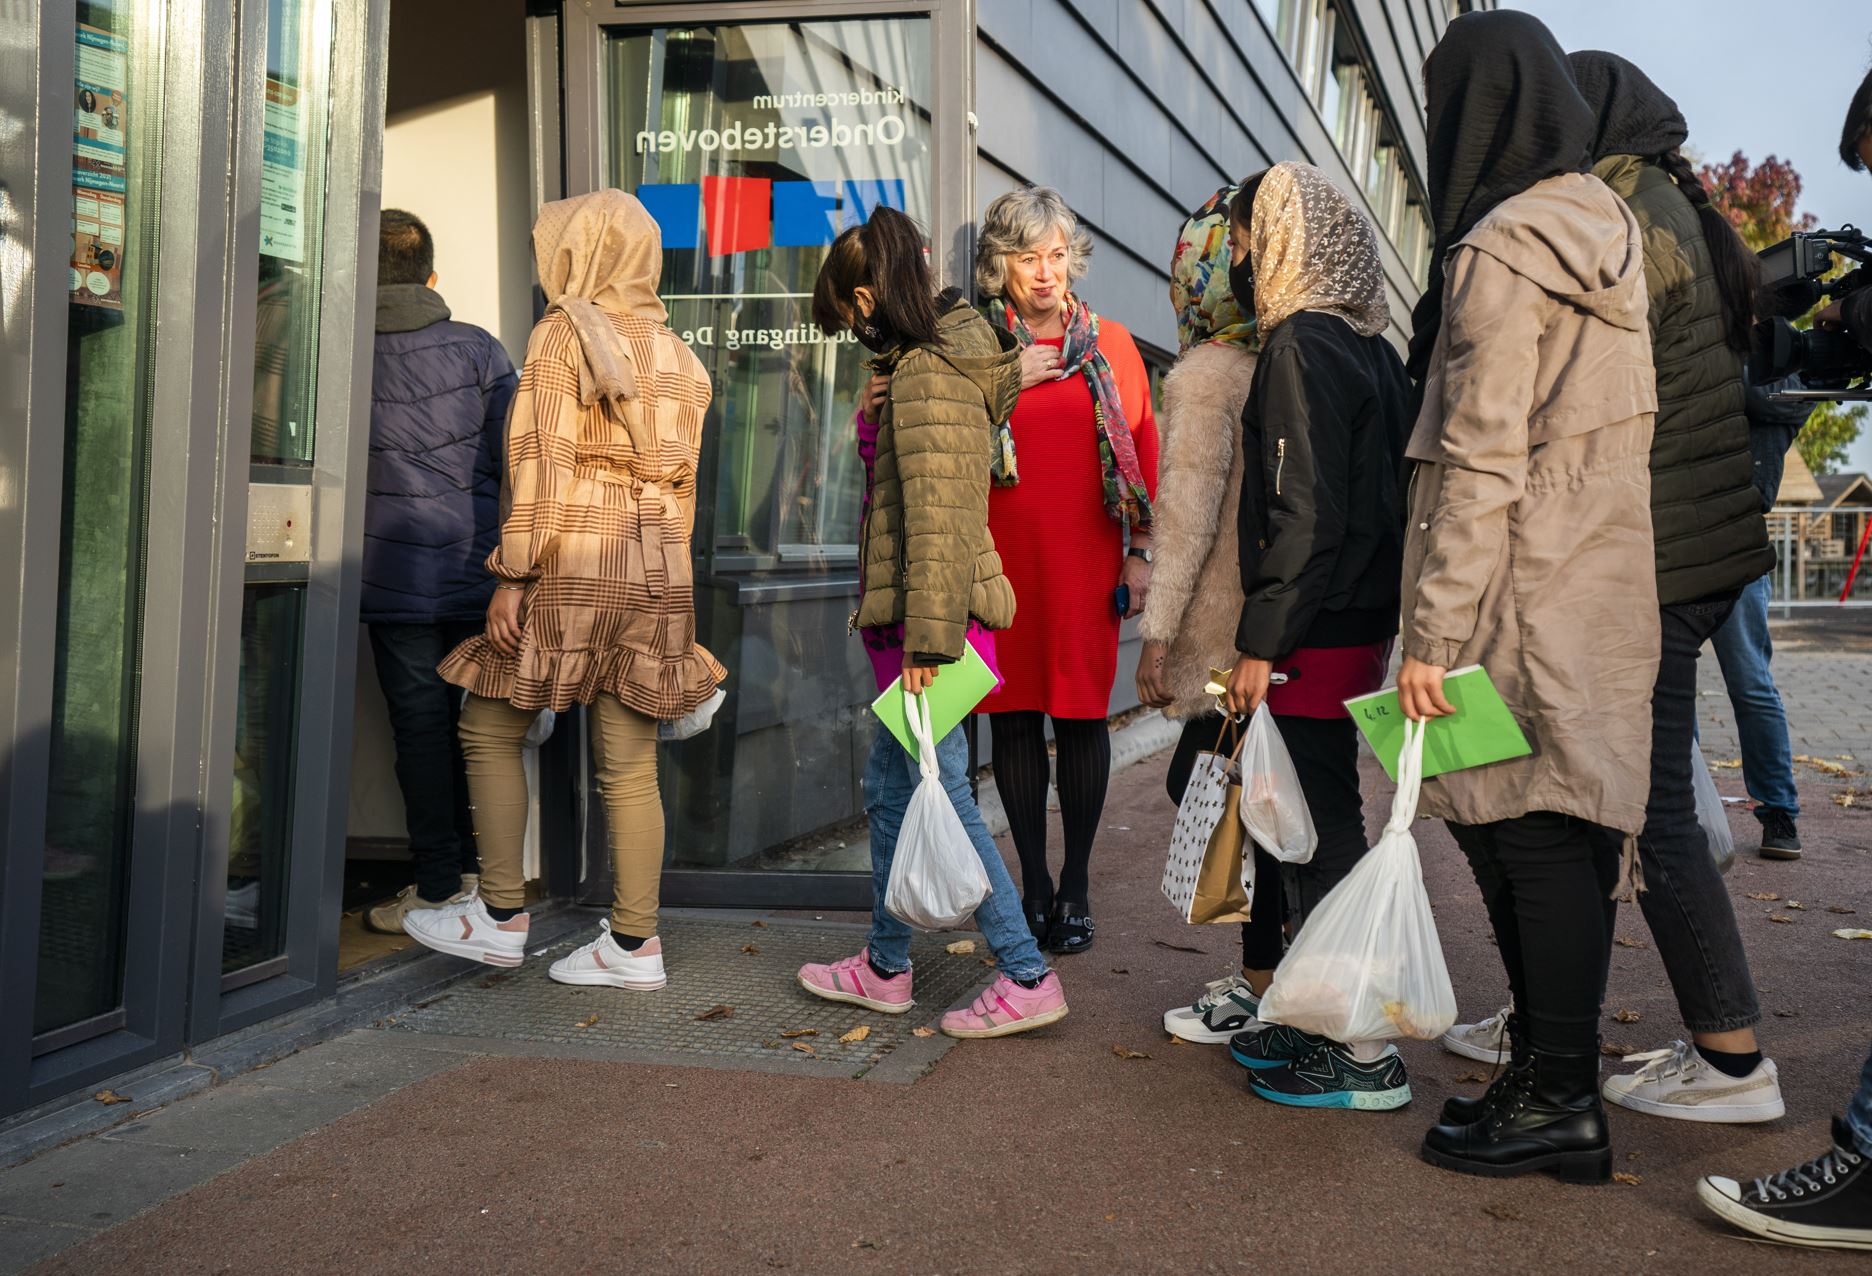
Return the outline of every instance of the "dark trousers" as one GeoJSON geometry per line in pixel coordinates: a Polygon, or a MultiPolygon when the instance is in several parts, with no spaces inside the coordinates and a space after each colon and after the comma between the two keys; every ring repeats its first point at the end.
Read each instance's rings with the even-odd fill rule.
{"type": "MultiPolygon", "coordinates": [[[[1285,926],[1291,920],[1296,931],[1324,896],[1345,877],[1368,850],[1358,776],[1357,730],[1351,720],[1281,716],[1276,721],[1296,768],[1318,836],[1318,846],[1306,865],[1285,865],[1258,847],[1254,850],[1258,898],[1274,906],[1251,908],[1251,921],[1242,924],[1243,967],[1252,970],[1274,969],[1283,955],[1285,926]]],[[[1221,728],[1220,715],[1208,714],[1188,721],[1172,759],[1165,784],[1173,800],[1180,801],[1199,752],[1215,749],[1221,728]]],[[[1233,736],[1222,745],[1224,752],[1233,747],[1233,736]]]]}
{"type": "Polygon", "coordinates": [[[1596,1054],[1616,905],[1611,897],[1619,871],[1618,840],[1596,825],[1560,813],[1536,812],[1487,825],[1448,825],[1468,859],[1484,899],[1517,1010],[1527,1023],[1532,1047],[1545,1052],[1596,1054]]]}
{"type": "Polygon", "coordinates": [[[442,680],[436,666],[462,641],[482,631],[481,621],[459,621],[434,624],[369,624],[368,629],[379,683],[387,705],[396,748],[395,770],[406,811],[406,823],[419,895],[432,902],[444,901],[461,889],[461,873],[478,871],[478,860],[462,754],[457,729],[462,692],[442,680]]]}
{"type": "Polygon", "coordinates": [[[1684,1024],[1691,1032],[1721,1032],[1754,1026],[1762,1014],[1729,894],[1696,817],[1691,751],[1695,736],[1696,666],[1702,647],[1725,622],[1736,602],[1734,594],[1660,608],[1663,649],[1653,699],[1653,745],[1645,827],[1638,843],[1646,888],[1637,896],[1675,993],[1684,1024]]]}

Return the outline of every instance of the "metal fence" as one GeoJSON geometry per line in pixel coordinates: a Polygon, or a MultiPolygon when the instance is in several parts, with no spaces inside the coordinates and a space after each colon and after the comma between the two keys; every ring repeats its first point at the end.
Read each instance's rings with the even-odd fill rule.
{"type": "Polygon", "coordinates": [[[1771,575],[1772,605],[1783,609],[1833,606],[1872,607],[1872,551],[1861,565],[1846,599],[1841,598],[1866,533],[1867,521],[1872,518],[1872,506],[1778,506],[1767,515],[1770,535],[1779,559],[1771,575]]]}

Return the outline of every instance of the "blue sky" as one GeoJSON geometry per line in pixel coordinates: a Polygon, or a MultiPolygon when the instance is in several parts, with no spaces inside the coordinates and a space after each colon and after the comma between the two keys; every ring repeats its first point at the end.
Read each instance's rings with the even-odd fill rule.
{"type": "MultiPolygon", "coordinates": [[[[1872,177],[1846,169],[1837,159],[1837,142],[1846,107],[1872,58],[1872,3],[1864,0],[1616,0],[1501,0],[1501,7],[1522,9],[1542,18],[1565,49],[1601,48],[1631,59],[1677,101],[1690,125],[1690,146],[1706,160],[1725,158],[1739,148],[1755,162],[1772,153],[1792,163],[1803,179],[1802,207],[1829,229],[1847,223],[1872,228],[1872,177]]],[[[1872,471],[1872,427],[1856,443],[1848,468],[1872,471]]]]}

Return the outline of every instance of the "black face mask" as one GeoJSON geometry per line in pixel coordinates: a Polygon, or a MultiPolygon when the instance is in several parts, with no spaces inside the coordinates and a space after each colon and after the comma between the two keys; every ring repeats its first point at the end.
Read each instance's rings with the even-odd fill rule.
{"type": "Polygon", "coordinates": [[[885,354],[897,344],[892,335],[876,316],[859,318],[853,329],[856,339],[868,349],[877,354],[885,354]]]}
{"type": "Polygon", "coordinates": [[[1244,256],[1240,262],[1231,262],[1228,273],[1229,283],[1243,317],[1253,318],[1255,314],[1254,293],[1255,281],[1252,268],[1252,256],[1244,256]]]}

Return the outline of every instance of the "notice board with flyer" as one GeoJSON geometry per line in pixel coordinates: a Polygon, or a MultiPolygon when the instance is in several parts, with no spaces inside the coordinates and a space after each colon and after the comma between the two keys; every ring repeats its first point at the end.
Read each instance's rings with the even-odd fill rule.
{"type": "Polygon", "coordinates": [[[107,30],[80,24],[76,36],[73,169],[74,206],[70,290],[71,304],[118,310],[123,308],[122,285],[127,216],[128,41],[107,30]]]}
{"type": "Polygon", "coordinates": [[[298,263],[305,261],[304,199],[305,169],[302,160],[307,120],[302,105],[302,94],[299,87],[268,77],[266,87],[260,207],[261,253],[278,259],[298,263]]]}

